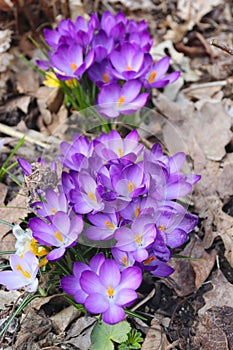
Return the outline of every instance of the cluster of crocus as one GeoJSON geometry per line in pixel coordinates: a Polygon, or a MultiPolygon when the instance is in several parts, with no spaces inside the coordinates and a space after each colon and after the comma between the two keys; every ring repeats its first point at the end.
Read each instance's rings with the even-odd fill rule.
{"type": "MultiPolygon", "coordinates": [[[[26,232],[17,225],[13,230],[17,239],[16,254],[12,255],[10,263],[13,270],[0,272],[0,283],[4,284],[10,289],[17,289],[25,286],[28,291],[35,291],[38,285],[37,271],[44,264],[42,259],[47,259],[45,269],[63,258],[68,261],[79,252],[81,245],[86,244],[90,246],[88,258],[84,256],[80,259],[73,260],[73,275],[62,273],[61,286],[66,293],[72,295],[77,303],[84,305],[87,311],[93,314],[101,314],[106,323],[113,324],[121,321],[125,315],[124,307],[131,305],[137,298],[136,289],[141,285],[143,272],[148,271],[155,276],[164,277],[172,273],[173,269],[168,263],[172,255],[172,249],[180,246],[186,242],[189,234],[197,224],[198,217],[188,212],[176,200],[191,192],[193,186],[199,179],[200,175],[184,175],[180,170],[185,161],[185,154],[181,152],[177,153],[170,158],[164,154],[160,145],[156,143],[150,151],[140,143],[137,131],[133,130],[123,139],[115,129],[108,134],[104,133],[91,140],[86,137],[75,134],[72,143],[61,142],[61,154],[58,158],[64,169],[61,174],[61,182],[45,189],[35,188],[39,199],[31,204],[36,217],[30,218],[26,232]],[[97,254],[103,243],[105,247],[103,252],[97,254]],[[68,255],[71,248],[72,254],[68,255]]],[[[26,177],[32,175],[32,165],[23,159],[19,159],[19,163],[26,177]]],[[[56,174],[56,168],[53,162],[49,169],[56,174]]],[[[40,161],[41,166],[48,167],[44,162],[40,161]]]]}
{"type": "Polygon", "coordinates": [[[97,14],[91,14],[88,23],[80,15],[74,22],[69,19],[61,21],[55,30],[45,29],[44,33],[45,41],[50,48],[46,53],[47,59],[37,61],[38,66],[47,72],[47,85],[63,86],[65,93],[73,91],[77,104],[82,109],[97,104],[99,112],[106,118],[115,118],[122,114],[129,114],[134,112],[145,105],[148,99],[149,93],[152,88],[160,88],[177,80],[180,74],[178,71],[167,74],[171,60],[168,56],[161,58],[155,63],[150,53],[153,42],[150,36],[146,21],[137,22],[132,19],[127,19],[123,13],[114,15],[107,11],[99,18],[97,14]]]}

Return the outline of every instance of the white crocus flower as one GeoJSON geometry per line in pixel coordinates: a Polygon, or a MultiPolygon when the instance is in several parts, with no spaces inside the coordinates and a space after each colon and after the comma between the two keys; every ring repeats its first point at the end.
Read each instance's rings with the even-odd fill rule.
{"type": "Polygon", "coordinates": [[[18,225],[14,225],[13,229],[13,233],[17,240],[15,246],[17,256],[18,255],[23,255],[27,252],[31,250],[32,249],[30,249],[33,238],[32,235],[32,231],[29,229],[24,230],[18,225]]]}

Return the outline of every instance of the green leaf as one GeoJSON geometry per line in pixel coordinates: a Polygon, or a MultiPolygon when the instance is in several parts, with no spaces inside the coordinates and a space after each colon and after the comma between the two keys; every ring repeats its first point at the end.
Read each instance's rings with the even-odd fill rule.
{"type": "Polygon", "coordinates": [[[119,343],[125,342],[128,338],[127,335],[130,331],[131,328],[128,322],[124,321],[114,325],[110,325],[103,322],[100,322],[96,324],[93,330],[91,335],[92,345],[91,350],[112,350],[114,349],[114,345],[112,341],[119,343]]]}

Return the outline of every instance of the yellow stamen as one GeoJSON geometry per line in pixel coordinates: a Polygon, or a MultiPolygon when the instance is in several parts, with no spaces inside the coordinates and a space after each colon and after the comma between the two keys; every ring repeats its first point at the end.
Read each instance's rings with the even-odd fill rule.
{"type": "Polygon", "coordinates": [[[41,267],[45,266],[48,262],[47,258],[45,257],[41,259],[39,263],[39,267],[41,267]]]}
{"type": "Polygon", "coordinates": [[[73,71],[75,71],[77,69],[77,65],[75,63],[71,63],[70,65],[73,71]]]}
{"type": "Polygon", "coordinates": [[[58,241],[59,240],[61,243],[63,241],[63,237],[61,232],[57,231],[54,233],[55,239],[56,237],[58,241]]]}
{"type": "Polygon", "coordinates": [[[113,297],[114,293],[114,290],[112,286],[108,286],[107,291],[107,293],[109,297],[113,297]]]}
{"type": "Polygon", "coordinates": [[[153,70],[150,74],[149,79],[148,77],[148,81],[150,84],[153,83],[157,75],[156,71],[153,70]]]}
{"type": "Polygon", "coordinates": [[[104,82],[107,83],[109,82],[109,78],[107,74],[108,73],[103,73],[103,76],[102,74],[104,82]]]}
{"type": "Polygon", "coordinates": [[[143,262],[144,265],[148,265],[153,261],[158,259],[154,256],[153,256],[151,257],[150,257],[143,262]]]}
{"type": "Polygon", "coordinates": [[[126,256],[123,256],[121,260],[119,261],[122,263],[127,267],[129,266],[129,264],[128,260],[126,256]]]}
{"type": "Polygon", "coordinates": [[[88,192],[88,196],[92,201],[97,202],[97,200],[95,194],[91,192],[88,192]]]}
{"type": "Polygon", "coordinates": [[[76,78],[71,78],[73,79],[66,80],[65,83],[67,86],[71,88],[72,87],[77,87],[78,86],[78,82],[76,78]]]}
{"type": "Polygon", "coordinates": [[[138,234],[139,235],[134,235],[134,239],[136,243],[140,245],[141,243],[142,245],[142,235],[138,234]]]}
{"type": "Polygon", "coordinates": [[[31,276],[29,272],[25,270],[24,271],[19,263],[16,268],[16,270],[21,271],[22,275],[27,278],[29,278],[27,279],[31,278],[31,276]]]}
{"type": "Polygon", "coordinates": [[[106,228],[113,229],[115,228],[114,224],[109,221],[105,221],[105,225],[108,227],[106,228]]]}
{"type": "Polygon", "coordinates": [[[43,256],[47,255],[49,251],[45,248],[40,246],[41,247],[38,247],[38,243],[34,238],[31,240],[30,247],[31,248],[29,248],[31,252],[35,255],[40,257],[43,256]]]}
{"type": "Polygon", "coordinates": [[[135,217],[137,218],[139,216],[140,212],[140,208],[138,205],[135,210],[135,217]]]}
{"type": "Polygon", "coordinates": [[[122,157],[123,156],[123,152],[122,148],[118,148],[118,153],[119,157],[122,157]]]}
{"type": "Polygon", "coordinates": [[[123,96],[121,96],[118,100],[118,107],[122,107],[121,106],[124,102],[125,101],[125,97],[123,96]]]}
{"type": "Polygon", "coordinates": [[[132,67],[128,65],[126,68],[127,71],[130,71],[134,69],[132,67]]]}
{"type": "Polygon", "coordinates": [[[162,224],[161,224],[158,229],[164,231],[165,231],[165,226],[162,224]]]}
{"type": "Polygon", "coordinates": [[[128,192],[130,193],[134,190],[136,189],[136,184],[135,184],[130,181],[128,183],[127,189],[128,187],[128,192]]]}
{"type": "Polygon", "coordinates": [[[51,214],[55,214],[57,211],[57,209],[56,208],[52,208],[51,210],[51,214]]]}

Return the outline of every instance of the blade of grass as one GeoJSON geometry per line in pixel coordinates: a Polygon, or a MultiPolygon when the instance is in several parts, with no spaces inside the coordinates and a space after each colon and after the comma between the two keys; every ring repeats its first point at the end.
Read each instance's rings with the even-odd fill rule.
{"type": "Polygon", "coordinates": [[[21,138],[17,144],[11,152],[7,158],[4,162],[0,170],[0,182],[1,182],[5,173],[5,170],[3,169],[7,168],[9,162],[20,147],[24,144],[25,139],[25,135],[23,138],[21,138]]]}

